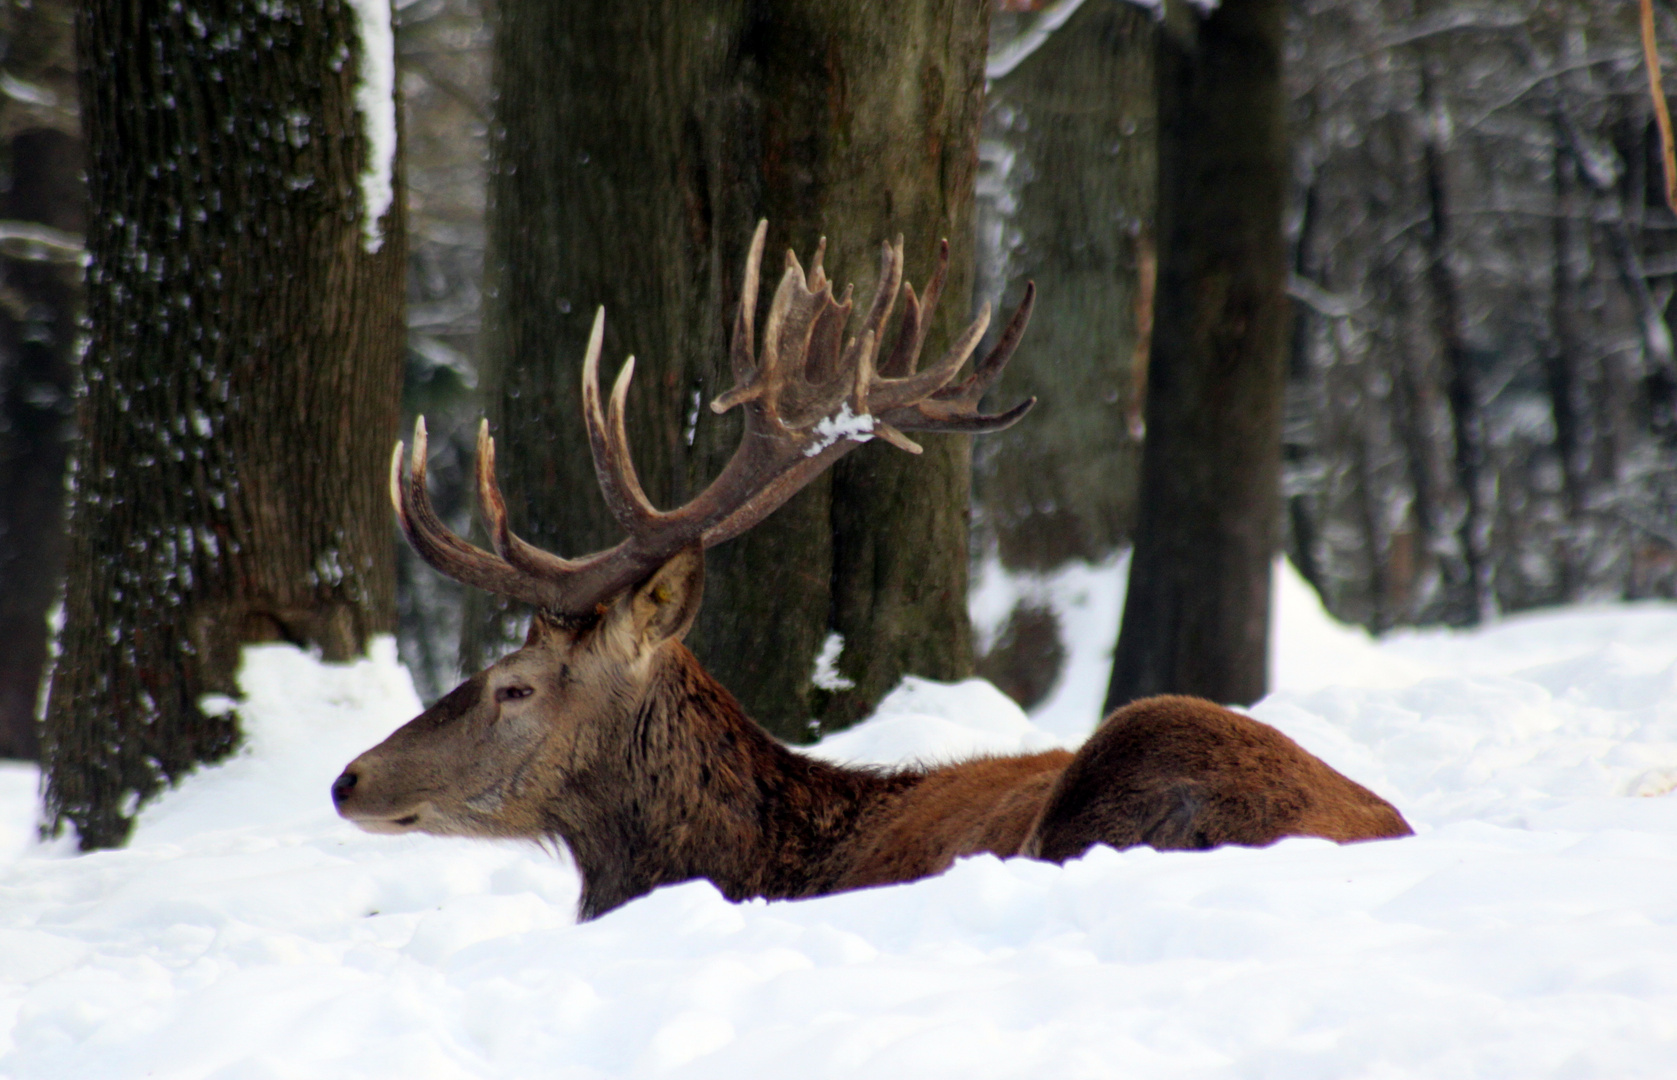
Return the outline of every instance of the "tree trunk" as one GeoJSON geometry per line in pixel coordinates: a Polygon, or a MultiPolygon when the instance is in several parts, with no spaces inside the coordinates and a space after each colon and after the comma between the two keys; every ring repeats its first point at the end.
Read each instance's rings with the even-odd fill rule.
{"type": "Polygon", "coordinates": [[[379,131],[394,135],[394,115],[357,115],[357,82],[378,68],[349,5],[335,0],[289,6],[232,2],[218,19],[126,0],[86,0],[78,19],[83,111],[89,147],[91,339],[84,362],[64,626],[45,727],[48,816],[54,828],[73,822],[84,850],[122,843],[138,803],[200,763],[226,755],[239,740],[236,714],[203,695],[233,695],[241,644],[284,640],[318,649],[329,660],[346,660],[393,623],[393,546],[383,483],[398,394],[405,245],[400,185],[389,202],[378,200],[379,131]]]}
{"type": "Polygon", "coordinates": [[[1446,387],[1454,429],[1456,478],[1466,504],[1458,531],[1459,545],[1466,565],[1467,588],[1450,621],[1459,625],[1473,625],[1495,613],[1494,564],[1491,549],[1494,517],[1484,404],[1475,364],[1463,332],[1463,313],[1457,277],[1450,263],[1450,228],[1452,220],[1441,127],[1445,123],[1431,88],[1434,81],[1424,56],[1421,62],[1421,85],[1425,115],[1420,118],[1422,175],[1428,216],[1423,234],[1426,253],[1426,274],[1436,335],[1446,373],[1446,387]]]}
{"type": "Polygon", "coordinates": [[[976,509],[1004,567],[1043,572],[1072,559],[1101,560],[1128,542],[1135,519],[1146,348],[1145,336],[1151,326],[1150,267],[1157,183],[1153,16],[1132,3],[1097,0],[1084,4],[1039,47],[1021,57],[1034,38],[1029,31],[998,48],[987,110],[980,214],[986,298],[1015,300],[1029,280],[1039,288],[1027,344],[1008,369],[1008,394],[1039,398],[1029,420],[977,444],[976,509]]]}
{"type": "MultiPolygon", "coordinates": [[[[939,237],[952,241],[951,277],[926,354],[935,356],[969,313],[972,194],[987,12],[983,0],[914,0],[910,3],[723,2],[596,5],[507,0],[496,40],[497,122],[491,182],[489,323],[485,378],[514,525],[534,542],[567,555],[598,549],[620,538],[599,497],[581,423],[578,382],[584,344],[596,305],[605,305],[607,366],[639,357],[628,417],[638,470],[651,498],[668,507],[701,490],[736,446],[739,419],[700,408],[732,384],[725,355],[747,242],[759,216],[771,220],[764,306],[786,246],[807,257],[823,234],[831,239],[825,266],[866,296],[877,272],[879,242],[904,233],[909,275],[923,281],[939,237]]],[[[702,659],[777,735],[808,739],[813,717],[835,727],[859,717],[907,671],[954,679],[971,669],[965,603],[968,450],[965,438],[928,438],[922,459],[864,446],[751,533],[710,553],[707,602],[692,641],[702,659]],[[815,659],[831,630],[846,639],[838,667],[851,689],[812,685],[815,659]]],[[[474,668],[516,634],[515,612],[469,618],[462,665],[474,668]]]]}
{"type": "Polygon", "coordinates": [[[0,508],[0,757],[39,757],[37,706],[48,654],[48,614],[61,586],[64,557],[64,473],[71,429],[71,397],[81,292],[79,264],[85,197],[81,176],[83,152],[75,109],[74,58],[71,5],[40,0],[27,6],[14,0],[5,6],[6,74],[27,88],[0,100],[9,189],[0,203],[0,216],[16,234],[0,242],[0,508]]]}
{"type": "Polygon", "coordinates": [[[1141,696],[1168,692],[1196,694],[1222,702],[1251,703],[1265,690],[1271,561],[1276,551],[1287,310],[1281,218],[1287,175],[1282,78],[1282,0],[1226,0],[1205,19],[1175,2],[1168,7],[1158,49],[1160,265],[1138,522],[1128,593],[1106,706],[1109,710],[1141,696]]]}
{"type": "MultiPolygon", "coordinates": [[[[473,513],[473,461],[477,429],[483,413],[476,366],[481,315],[492,39],[481,0],[431,0],[402,4],[396,23],[396,53],[403,108],[402,150],[408,222],[407,348],[402,399],[403,429],[410,429],[417,414],[426,416],[431,452],[428,474],[432,498],[439,515],[462,536],[468,533],[473,513]]],[[[468,587],[434,572],[406,542],[397,543],[398,654],[422,702],[430,706],[458,684],[462,618],[468,587]]]]}
{"type": "MultiPolygon", "coordinates": [[[[825,0],[778,4],[752,33],[762,44],[764,143],[757,152],[766,215],[806,229],[804,244],[824,232],[839,244],[827,262],[871,288],[880,240],[902,233],[913,280],[924,282],[938,240],[948,238],[952,251],[949,280],[924,352],[929,364],[969,320],[973,275],[973,216],[979,130],[983,111],[989,6],[986,0],[883,0],[835,5],[825,0]]],[[[828,625],[845,643],[836,665],[840,681],[808,691],[812,657],[786,656],[797,691],[808,693],[822,734],[863,720],[906,673],[953,681],[972,673],[971,636],[966,605],[971,462],[968,436],[940,436],[924,440],[925,453],[916,459],[879,442],[861,448],[834,466],[829,517],[833,548],[828,625]]],[[[758,568],[773,555],[766,536],[756,555],[748,550],[730,553],[729,575],[741,588],[714,607],[703,643],[711,663],[739,656],[726,631],[779,606],[775,590],[755,580],[758,568]]],[[[795,698],[763,704],[761,715],[802,721],[795,698]]]]}

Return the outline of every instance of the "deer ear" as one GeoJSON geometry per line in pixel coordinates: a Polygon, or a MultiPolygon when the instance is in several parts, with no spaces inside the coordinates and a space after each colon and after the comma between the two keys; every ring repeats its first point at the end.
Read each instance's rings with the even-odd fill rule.
{"type": "Polygon", "coordinates": [[[637,638],[646,645],[653,646],[673,638],[679,640],[687,634],[696,618],[702,598],[704,574],[703,549],[695,545],[676,554],[636,590],[631,604],[634,630],[637,638]]]}

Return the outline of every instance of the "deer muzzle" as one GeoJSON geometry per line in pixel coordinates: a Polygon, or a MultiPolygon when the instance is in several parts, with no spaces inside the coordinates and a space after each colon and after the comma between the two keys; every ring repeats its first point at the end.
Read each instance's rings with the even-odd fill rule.
{"type": "Polygon", "coordinates": [[[332,800],[339,815],[369,833],[396,834],[420,830],[428,806],[424,801],[408,799],[398,800],[380,796],[373,785],[366,782],[366,773],[358,759],[347,767],[331,786],[332,800]]]}

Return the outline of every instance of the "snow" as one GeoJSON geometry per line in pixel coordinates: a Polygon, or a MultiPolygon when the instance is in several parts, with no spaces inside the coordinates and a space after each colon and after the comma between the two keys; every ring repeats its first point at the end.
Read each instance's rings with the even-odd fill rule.
{"type": "Polygon", "coordinates": [[[837,664],[843,652],[844,642],[843,635],[836,631],[832,631],[825,640],[816,660],[811,682],[816,688],[832,691],[839,691],[854,688],[854,682],[838,671],[837,664]]]}
{"type": "Polygon", "coordinates": [[[823,418],[811,428],[815,438],[803,451],[805,457],[815,457],[844,438],[858,442],[869,441],[875,428],[875,418],[870,414],[864,413],[859,415],[852,412],[847,401],[833,416],[823,418]]]}
{"type": "Polygon", "coordinates": [[[1032,713],[1036,725],[1073,743],[1080,742],[1101,713],[1126,590],[1129,562],[1127,551],[1100,565],[1073,563],[1048,575],[1003,573],[993,560],[982,566],[972,585],[970,607],[981,645],[987,649],[1016,604],[1023,600],[1050,607],[1058,616],[1068,655],[1063,673],[1046,700],[1032,713]]]}
{"type": "MultiPolygon", "coordinates": [[[[986,63],[986,78],[993,81],[1007,76],[1045,44],[1053,34],[1068,22],[1083,5],[1084,0],[1055,0],[1042,9],[1023,32],[992,50],[986,63]]],[[[1127,0],[1127,2],[1150,12],[1157,18],[1163,17],[1164,0],[1127,0]]],[[[1216,9],[1219,0],[1188,0],[1204,16],[1216,9]]]]}
{"type": "MultiPolygon", "coordinates": [[[[990,80],[1002,78],[1009,74],[1038,49],[1081,8],[1085,0],[1056,0],[1037,16],[1026,31],[991,53],[986,64],[986,77],[990,80]]],[[[1156,2],[1144,6],[1156,8],[1160,5],[1156,2]]]]}
{"type": "Polygon", "coordinates": [[[369,254],[379,252],[383,242],[381,222],[394,200],[393,174],[397,145],[395,97],[395,47],[390,0],[348,0],[356,15],[360,48],[359,69],[354,98],[368,144],[368,160],[360,178],[364,215],[364,247],[369,254]]]}
{"type": "MultiPolygon", "coordinates": [[[[1671,1076],[1677,1041],[1677,681],[1677,604],[1605,606],[1518,616],[1473,633],[1407,632],[1378,641],[1328,621],[1304,585],[1287,573],[1278,581],[1276,691],[1252,711],[1403,808],[1417,836],[1345,847],[1297,838],[1266,849],[1181,853],[1098,849],[1064,867],[980,857],[926,882],[799,902],[730,904],[705,882],[664,889],[584,926],[572,921],[578,885],[565,859],[526,845],[363,835],[332,815],[326,788],[343,764],[419,708],[388,641],[368,661],[334,668],[281,645],[248,650],[241,680],[248,749],[145,808],[129,849],[73,858],[65,841],[31,845],[34,774],[0,768],[0,1077],[31,1078],[924,1077],[1462,1078],[1671,1076]]],[[[989,571],[973,601],[980,624],[1011,595],[1047,595],[1090,641],[1074,643],[1071,672],[1039,712],[1027,717],[986,683],[906,682],[867,724],[824,741],[818,753],[848,760],[935,759],[1077,742],[1104,682],[1121,563],[1015,582],[989,571]]]]}

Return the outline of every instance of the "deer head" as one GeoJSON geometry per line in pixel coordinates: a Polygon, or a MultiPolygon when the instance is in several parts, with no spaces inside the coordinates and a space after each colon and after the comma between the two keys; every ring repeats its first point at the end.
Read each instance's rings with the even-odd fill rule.
{"type": "Polygon", "coordinates": [[[463,583],[530,604],[535,611],[525,646],[474,676],[348,767],[331,788],[339,813],[368,831],[563,839],[572,846],[612,842],[613,802],[682,778],[701,766],[673,759],[664,777],[643,767],[659,750],[630,743],[651,738],[637,722],[677,680],[691,684],[696,665],[679,642],[691,626],[703,593],[703,549],[738,535],[759,522],[832,463],[871,437],[918,454],[909,432],[987,432],[1009,427],[1035,403],[1033,398],[997,415],[982,414],[977,403],[1005,366],[1027,323],[1034,295],[1031,287],[994,347],[964,380],[955,379],[989,325],[987,305],[938,362],[920,370],[917,361],[945,278],[949,248],[945,241],[922,299],[902,278],[902,240],[882,248],[878,288],[855,336],[843,340],[852,311],[851,292],[835,300],[818,248],[808,274],[790,251],[757,349],[754,321],[767,222],[758,224],[750,249],[730,353],[735,386],[711,403],[713,410],[744,409],[744,436],[728,464],[701,494],[677,510],[653,508],[635,476],[623,416],[635,360],[627,360],[603,404],[598,370],[604,314],[596,314],[583,366],[584,419],[597,475],[608,506],[627,537],[613,548],[570,560],[532,547],[510,531],[486,421],[479,431],[477,462],[479,504],[495,551],[484,551],[449,531],[436,516],[426,491],[426,432],[420,419],[405,481],[400,443],[391,463],[391,491],[399,522],[412,546],[435,569],[463,583]],[[900,294],[903,310],[894,346],[882,361],[881,345],[900,294]],[[625,775],[631,757],[642,764],[642,775],[625,775]]]}

